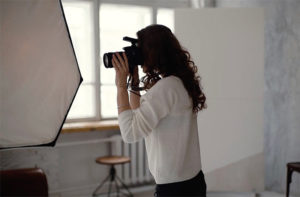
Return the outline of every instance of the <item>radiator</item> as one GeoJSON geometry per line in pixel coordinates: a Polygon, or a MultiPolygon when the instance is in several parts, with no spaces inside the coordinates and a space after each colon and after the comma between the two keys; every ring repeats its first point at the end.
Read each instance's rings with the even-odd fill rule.
{"type": "Polygon", "coordinates": [[[129,144],[123,142],[121,135],[115,135],[111,137],[111,154],[114,155],[120,155],[127,156],[131,158],[131,162],[123,165],[117,165],[116,168],[117,174],[125,183],[126,184],[130,186],[144,184],[148,183],[152,183],[155,181],[150,173],[148,166],[148,163],[144,140],[140,140],[139,142],[129,144]]]}

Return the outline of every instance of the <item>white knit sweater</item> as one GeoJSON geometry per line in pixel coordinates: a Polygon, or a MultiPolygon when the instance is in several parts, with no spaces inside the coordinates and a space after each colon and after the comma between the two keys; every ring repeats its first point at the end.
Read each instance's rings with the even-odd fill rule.
{"type": "Polygon", "coordinates": [[[192,112],[192,101],[183,85],[182,80],[174,76],[170,76],[161,79],[144,95],[140,98],[140,107],[134,110],[127,110],[120,113],[118,119],[122,137],[126,143],[133,143],[144,138],[148,157],[148,162],[150,171],[154,178],[157,184],[173,183],[190,179],[197,175],[201,168],[201,163],[197,124],[197,115],[192,112]]]}

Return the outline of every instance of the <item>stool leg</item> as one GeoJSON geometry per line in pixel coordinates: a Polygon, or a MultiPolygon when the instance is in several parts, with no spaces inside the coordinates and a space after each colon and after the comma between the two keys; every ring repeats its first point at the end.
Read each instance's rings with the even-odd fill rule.
{"type": "Polygon", "coordinates": [[[108,197],[110,197],[111,189],[112,182],[110,180],[109,187],[108,197]]]}
{"type": "Polygon", "coordinates": [[[286,193],[286,197],[289,197],[290,185],[290,184],[292,181],[292,176],[293,170],[292,170],[288,168],[287,169],[287,178],[286,193]]]}
{"type": "Polygon", "coordinates": [[[93,193],[93,196],[97,196],[97,191],[103,186],[106,181],[107,183],[107,181],[110,177],[110,175],[109,175],[103,180],[105,181],[101,181],[103,182],[97,187],[93,193]]]}
{"type": "Polygon", "coordinates": [[[115,179],[116,171],[114,167],[114,165],[111,165],[110,173],[111,177],[111,181],[112,183],[115,179]]]}
{"type": "Polygon", "coordinates": [[[126,189],[129,194],[130,197],[133,197],[133,195],[129,190],[128,188],[122,181],[118,176],[116,176],[116,180],[117,178],[119,182],[120,180],[121,185],[126,189]]]}
{"type": "Polygon", "coordinates": [[[117,197],[119,197],[119,189],[117,181],[117,179],[114,180],[115,184],[117,193],[117,197]]]}

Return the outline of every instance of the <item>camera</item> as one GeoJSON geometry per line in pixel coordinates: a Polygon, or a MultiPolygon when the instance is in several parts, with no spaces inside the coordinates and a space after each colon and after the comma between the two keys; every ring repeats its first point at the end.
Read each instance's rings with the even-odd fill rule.
{"type": "MultiPolygon", "coordinates": [[[[138,42],[138,40],[133,38],[127,37],[123,37],[123,40],[131,43],[131,46],[128,46],[123,48],[127,57],[129,66],[129,70],[131,74],[132,73],[135,67],[139,65],[142,65],[144,62],[141,49],[137,46],[138,42]]],[[[104,54],[103,57],[104,66],[107,68],[111,68],[113,67],[112,62],[112,58],[113,54],[118,53],[121,55],[120,53],[123,53],[123,51],[120,51],[116,52],[109,52],[104,54]]]]}

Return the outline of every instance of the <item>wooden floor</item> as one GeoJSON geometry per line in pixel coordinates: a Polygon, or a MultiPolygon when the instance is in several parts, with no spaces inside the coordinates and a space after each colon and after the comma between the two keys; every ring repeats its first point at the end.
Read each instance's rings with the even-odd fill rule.
{"type": "MultiPolygon", "coordinates": [[[[253,194],[249,193],[245,193],[227,192],[209,192],[207,193],[207,197],[285,197],[285,195],[283,194],[277,194],[279,193],[264,191],[266,192],[261,193],[258,195],[253,194]]],[[[145,193],[140,193],[133,196],[135,197],[153,197],[153,192],[143,192],[145,193]]],[[[290,195],[290,197],[294,197],[292,196],[290,195]]]]}
{"type": "MultiPolygon", "coordinates": [[[[207,193],[207,197],[285,197],[285,194],[281,194],[274,192],[269,191],[265,191],[256,195],[253,193],[247,192],[249,193],[243,192],[245,193],[239,192],[216,192],[210,191],[207,193]]],[[[130,189],[134,196],[135,197],[154,197],[155,185],[147,185],[149,186],[145,186],[133,188],[130,189]]],[[[60,193],[50,193],[49,197],[92,197],[92,189],[85,190],[87,191],[82,190],[74,192],[60,193]]],[[[107,197],[107,194],[103,195],[99,195],[96,197],[107,197]]],[[[110,197],[113,197],[117,195],[111,194],[110,197]]],[[[291,195],[290,195],[290,197],[296,197],[291,195]]],[[[123,196],[125,195],[121,195],[119,196],[123,196]]]]}

